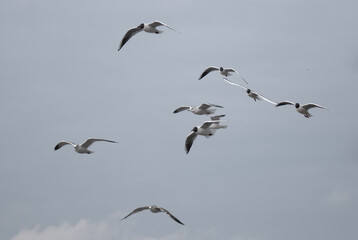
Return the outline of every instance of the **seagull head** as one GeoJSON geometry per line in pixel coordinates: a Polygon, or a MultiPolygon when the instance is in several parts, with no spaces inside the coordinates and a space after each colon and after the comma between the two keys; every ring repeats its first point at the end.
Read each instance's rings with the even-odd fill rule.
{"type": "Polygon", "coordinates": [[[252,90],[248,89],[246,90],[247,94],[250,94],[252,92],[250,91],[252,90]]]}
{"type": "Polygon", "coordinates": [[[300,106],[300,104],[299,103],[295,103],[295,108],[299,108],[300,106]]]}
{"type": "Polygon", "coordinates": [[[138,27],[142,29],[144,28],[144,23],[141,23],[138,27]]]}
{"type": "Polygon", "coordinates": [[[190,131],[197,132],[199,130],[197,129],[199,128],[195,127],[190,131]]]}
{"type": "Polygon", "coordinates": [[[223,67],[220,67],[219,71],[220,70],[222,72],[224,70],[223,67]]]}

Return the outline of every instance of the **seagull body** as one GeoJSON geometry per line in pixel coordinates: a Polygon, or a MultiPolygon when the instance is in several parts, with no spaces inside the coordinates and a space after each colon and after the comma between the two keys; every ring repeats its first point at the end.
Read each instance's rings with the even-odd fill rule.
{"type": "Polygon", "coordinates": [[[164,23],[157,21],[155,21],[151,23],[145,23],[147,24],[142,23],[136,27],[133,28],[127,31],[127,32],[122,39],[122,40],[119,46],[118,51],[126,44],[126,42],[136,34],[142,31],[149,33],[153,33],[158,34],[162,33],[163,31],[157,29],[157,27],[162,26],[164,26],[175,31],[177,31],[164,23]]]}
{"type": "Polygon", "coordinates": [[[289,105],[294,105],[296,109],[297,112],[304,115],[307,119],[308,118],[312,116],[308,111],[309,109],[317,107],[317,108],[326,109],[328,109],[324,107],[313,103],[309,103],[304,105],[300,105],[299,103],[295,103],[288,101],[284,101],[279,103],[278,104],[277,102],[276,107],[280,106],[289,105]]]}
{"type": "Polygon", "coordinates": [[[213,121],[208,121],[204,122],[201,126],[198,126],[194,127],[191,131],[192,131],[187,137],[185,143],[185,149],[187,154],[188,154],[193,143],[197,136],[200,135],[204,136],[207,138],[214,135],[216,130],[216,129],[223,128],[219,126],[220,121],[219,120],[215,120],[213,121]]]}
{"type": "Polygon", "coordinates": [[[223,79],[230,84],[243,88],[246,92],[248,96],[254,99],[254,101],[259,100],[264,100],[268,102],[269,103],[276,105],[277,103],[270,100],[255,92],[250,89],[243,86],[239,84],[234,83],[226,78],[224,77],[223,79]]]}
{"type": "Polygon", "coordinates": [[[62,141],[57,144],[54,148],[55,151],[61,148],[66,145],[71,145],[73,146],[75,151],[78,153],[85,154],[83,153],[90,154],[94,152],[87,149],[92,144],[97,141],[102,141],[114,143],[118,143],[116,142],[111,140],[101,139],[89,138],[91,139],[87,139],[84,143],[80,144],[76,144],[72,142],[68,141],[62,141]]]}
{"type": "MultiPolygon", "coordinates": [[[[221,74],[226,77],[231,76],[233,72],[234,73],[239,74],[235,69],[231,68],[226,68],[220,67],[210,66],[200,75],[199,80],[200,80],[208,74],[213,71],[219,71],[220,73],[221,74]]],[[[242,80],[246,82],[248,84],[246,80],[240,75],[239,75],[242,80]]]]}
{"type": "Polygon", "coordinates": [[[173,113],[176,113],[187,110],[195,114],[200,115],[208,115],[212,114],[217,110],[215,109],[210,109],[211,107],[224,108],[221,106],[213,104],[204,103],[199,106],[182,106],[176,109],[173,113]]]}
{"type": "Polygon", "coordinates": [[[183,223],[174,216],[167,210],[163,208],[155,206],[156,205],[153,205],[149,206],[141,207],[134,209],[131,213],[126,216],[122,218],[122,220],[138,212],[145,210],[149,210],[153,213],[164,212],[168,214],[173,220],[180,224],[184,225],[183,223]]]}

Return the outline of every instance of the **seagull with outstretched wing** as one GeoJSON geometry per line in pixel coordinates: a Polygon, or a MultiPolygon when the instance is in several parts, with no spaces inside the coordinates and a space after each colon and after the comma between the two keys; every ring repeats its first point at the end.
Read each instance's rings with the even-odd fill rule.
{"type": "Polygon", "coordinates": [[[245,87],[239,84],[233,82],[224,77],[223,79],[228,83],[232,85],[240,87],[245,90],[248,96],[252,98],[256,101],[257,100],[263,100],[269,103],[276,105],[277,103],[268,99],[257,93],[248,88],[245,87]]]}
{"type": "Polygon", "coordinates": [[[312,108],[316,108],[327,109],[326,107],[321,106],[314,103],[310,103],[303,105],[298,104],[300,103],[296,103],[288,101],[283,101],[276,104],[276,107],[287,105],[291,105],[295,106],[297,112],[304,115],[307,119],[308,118],[313,116],[307,111],[312,108]]]}
{"type": "Polygon", "coordinates": [[[203,71],[204,72],[200,75],[199,80],[200,80],[204,77],[211,72],[215,71],[219,71],[223,76],[227,77],[232,75],[232,73],[234,73],[238,74],[241,79],[247,84],[249,84],[248,83],[245,78],[242,77],[235,69],[231,68],[227,68],[211,66],[209,67],[203,71]]]}
{"type": "Polygon", "coordinates": [[[182,106],[174,110],[173,113],[176,113],[181,112],[186,110],[198,115],[208,115],[212,114],[217,110],[215,109],[210,109],[214,107],[219,108],[223,108],[222,106],[213,104],[205,103],[204,103],[199,106],[182,106]]]}
{"type": "Polygon", "coordinates": [[[153,213],[164,212],[170,216],[173,220],[180,224],[185,225],[182,222],[173,215],[167,210],[161,207],[158,207],[154,205],[150,205],[152,206],[146,206],[137,208],[130,213],[126,216],[122,218],[122,220],[125,219],[130,216],[136,213],[140,212],[144,210],[149,210],[153,213]]]}
{"type": "Polygon", "coordinates": [[[117,142],[110,140],[103,139],[89,138],[84,143],[80,144],[76,144],[72,142],[68,141],[62,141],[57,144],[56,145],[54,148],[55,151],[61,148],[66,145],[71,145],[73,146],[75,151],[82,154],[84,153],[89,154],[93,153],[93,151],[89,151],[88,147],[95,142],[101,141],[113,143],[117,143],[117,142]]]}
{"type": "Polygon", "coordinates": [[[211,120],[213,121],[208,121],[204,122],[201,126],[197,126],[192,129],[191,131],[192,131],[187,137],[185,143],[185,149],[187,154],[188,154],[191,148],[194,141],[198,135],[201,135],[206,137],[207,138],[214,135],[216,130],[220,128],[226,128],[226,126],[220,127],[218,127],[222,125],[219,125],[220,121],[218,120],[211,120]]]}
{"type": "Polygon", "coordinates": [[[176,30],[169,26],[163,23],[158,21],[155,21],[151,23],[141,23],[139,26],[132,28],[126,32],[126,33],[122,39],[121,43],[119,44],[118,51],[128,42],[130,38],[131,38],[136,34],[142,31],[149,33],[153,33],[158,34],[162,33],[163,31],[157,29],[157,27],[164,26],[172,30],[176,31],[176,30]]]}

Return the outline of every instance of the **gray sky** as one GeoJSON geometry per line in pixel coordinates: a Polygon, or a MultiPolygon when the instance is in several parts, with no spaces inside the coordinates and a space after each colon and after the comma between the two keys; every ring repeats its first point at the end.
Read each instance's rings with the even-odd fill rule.
{"type": "MultiPolygon", "coordinates": [[[[221,239],[236,240],[315,240],[358,239],[358,206],[358,149],[357,114],[355,97],[358,84],[358,42],[356,1],[164,1],[16,1],[0,1],[0,84],[0,132],[2,137],[0,141],[0,238],[16,240],[33,239],[110,240],[114,239],[207,240],[221,239]],[[326,106],[331,110],[312,109],[313,118],[306,119],[291,106],[277,108],[265,102],[255,102],[241,89],[226,83],[215,72],[198,81],[200,73],[210,65],[236,68],[248,81],[250,88],[275,101],[288,100],[303,103],[312,102],[326,106]],[[217,114],[226,114],[228,128],[219,131],[211,138],[198,137],[188,155],[184,152],[184,142],[191,129],[209,118],[187,112],[172,114],[174,109],[182,105],[200,105],[203,101],[223,105],[217,114]],[[118,44],[127,30],[141,23],[160,20],[178,30],[180,34],[165,28],[162,35],[139,33],[117,53],[118,44]],[[116,140],[119,144],[97,143],[90,147],[96,153],[89,155],[78,155],[69,146],[54,153],[53,146],[62,139],[81,143],[90,136],[116,140]],[[152,204],[166,208],[186,225],[181,226],[163,214],[139,213],[125,220],[119,220],[135,208],[152,204]]],[[[242,83],[238,77],[231,77],[232,82],[242,83]]]]}

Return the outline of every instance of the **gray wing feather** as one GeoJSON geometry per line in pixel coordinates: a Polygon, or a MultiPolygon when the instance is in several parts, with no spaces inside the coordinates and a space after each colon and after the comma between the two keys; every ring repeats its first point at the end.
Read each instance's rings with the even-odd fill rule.
{"type": "Polygon", "coordinates": [[[190,106],[184,106],[180,107],[174,110],[173,113],[177,113],[182,111],[190,109],[190,106]]]}
{"type": "Polygon", "coordinates": [[[268,99],[257,93],[254,94],[257,94],[259,97],[260,98],[265,101],[272,104],[277,105],[277,103],[268,99]]]}
{"type": "Polygon", "coordinates": [[[201,128],[207,129],[211,127],[210,126],[214,123],[220,123],[220,121],[216,120],[214,121],[208,121],[204,122],[201,126],[201,128]]]}
{"type": "Polygon", "coordinates": [[[301,107],[306,109],[307,110],[308,110],[315,107],[324,109],[328,109],[324,107],[313,103],[309,103],[304,105],[301,107]]]}
{"type": "Polygon", "coordinates": [[[160,208],[161,211],[166,213],[175,221],[180,224],[184,225],[182,222],[173,215],[167,210],[163,208],[160,208]]]}
{"type": "Polygon", "coordinates": [[[55,151],[61,148],[66,145],[70,145],[75,146],[76,144],[72,142],[66,141],[62,141],[57,144],[56,145],[54,148],[55,151]]]}
{"type": "Polygon", "coordinates": [[[190,133],[187,137],[185,142],[185,146],[186,154],[188,154],[191,148],[193,143],[197,136],[197,133],[194,132],[190,133]]]}
{"type": "Polygon", "coordinates": [[[205,71],[204,69],[204,72],[200,75],[199,80],[206,76],[207,74],[213,71],[217,71],[220,69],[217,67],[213,67],[212,66],[208,67],[205,71]]]}
{"type": "Polygon", "coordinates": [[[122,39],[118,49],[118,51],[124,46],[129,39],[139,32],[143,30],[139,27],[134,27],[136,28],[133,28],[127,31],[127,32],[122,39]]]}
{"type": "Polygon", "coordinates": [[[131,215],[132,215],[141,211],[149,209],[149,206],[144,206],[146,207],[140,207],[134,210],[126,216],[122,218],[122,220],[130,216],[131,215]]]}
{"type": "Polygon", "coordinates": [[[230,84],[240,87],[246,90],[247,90],[247,88],[239,84],[234,83],[226,78],[224,77],[223,79],[230,84]]]}
{"type": "Polygon", "coordinates": [[[160,26],[164,26],[174,31],[178,32],[178,31],[171,27],[159,21],[154,21],[154,22],[147,24],[150,26],[155,28],[160,26]]]}
{"type": "Polygon", "coordinates": [[[295,103],[288,101],[282,101],[284,102],[280,102],[276,104],[276,107],[280,106],[289,105],[295,105],[295,103]]]}
{"type": "Polygon", "coordinates": [[[227,116],[225,115],[215,115],[217,116],[213,116],[212,115],[211,120],[215,121],[216,120],[220,120],[221,118],[227,116]]]}
{"type": "Polygon", "coordinates": [[[102,141],[114,143],[118,143],[116,142],[111,140],[101,139],[89,138],[91,139],[87,139],[84,143],[81,144],[82,147],[87,148],[92,144],[97,141],[102,141]]]}

